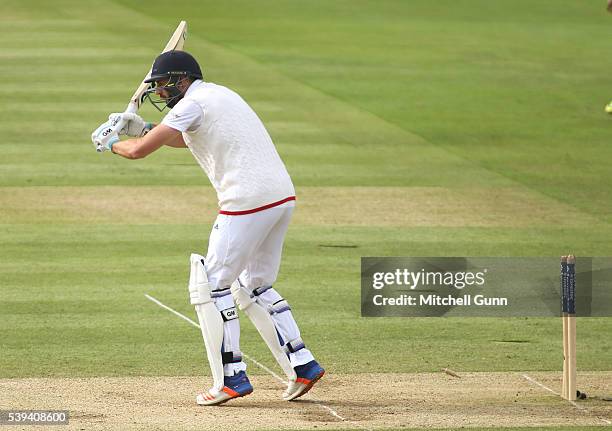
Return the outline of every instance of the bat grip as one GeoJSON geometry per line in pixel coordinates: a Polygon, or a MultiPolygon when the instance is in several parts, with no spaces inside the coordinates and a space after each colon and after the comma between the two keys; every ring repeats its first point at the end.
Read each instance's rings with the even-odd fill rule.
{"type": "Polygon", "coordinates": [[[136,113],[138,110],[138,106],[135,102],[131,101],[127,106],[125,112],[130,113],[136,113]]]}

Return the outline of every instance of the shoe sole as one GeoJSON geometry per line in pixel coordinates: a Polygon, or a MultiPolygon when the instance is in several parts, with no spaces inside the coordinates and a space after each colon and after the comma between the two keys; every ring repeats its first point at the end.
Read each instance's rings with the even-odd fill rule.
{"type": "Polygon", "coordinates": [[[324,369],[307,384],[302,392],[293,398],[286,401],[292,401],[296,400],[304,395],[310,391],[310,390],[314,385],[316,383],[322,378],[325,373],[324,369]]]}
{"type": "Polygon", "coordinates": [[[241,393],[237,393],[237,395],[228,398],[220,401],[216,403],[206,404],[198,404],[198,405],[203,407],[210,406],[217,406],[225,403],[231,400],[243,397],[248,395],[252,393],[253,389],[249,390],[249,391],[241,393]]]}
{"type": "Polygon", "coordinates": [[[231,400],[243,397],[248,395],[252,393],[253,391],[252,389],[248,391],[232,397],[222,401],[216,404],[212,404],[215,405],[220,405],[225,403],[231,400]]]}

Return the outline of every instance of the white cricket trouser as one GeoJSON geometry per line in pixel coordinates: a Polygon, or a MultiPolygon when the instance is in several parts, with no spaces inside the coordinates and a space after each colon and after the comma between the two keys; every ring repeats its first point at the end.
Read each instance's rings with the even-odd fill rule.
{"type": "MultiPolygon", "coordinates": [[[[251,292],[257,288],[272,286],[276,280],[280,266],[284,238],[294,209],[294,202],[289,202],[282,205],[250,214],[240,215],[218,215],[211,231],[206,259],[206,269],[208,280],[213,291],[227,289],[236,279],[251,292]]],[[[300,338],[300,332],[290,310],[271,315],[282,343],[300,338]]],[[[224,323],[224,352],[240,351],[239,346],[240,327],[237,319],[224,323]]],[[[310,351],[305,348],[289,355],[292,366],[302,365],[314,359],[310,351]]],[[[282,297],[273,289],[269,289],[259,298],[270,307],[282,297]]],[[[231,375],[247,367],[243,362],[224,365],[225,375],[231,375]]],[[[217,299],[217,307],[220,311],[233,305],[233,298],[227,295],[217,299]]]]}

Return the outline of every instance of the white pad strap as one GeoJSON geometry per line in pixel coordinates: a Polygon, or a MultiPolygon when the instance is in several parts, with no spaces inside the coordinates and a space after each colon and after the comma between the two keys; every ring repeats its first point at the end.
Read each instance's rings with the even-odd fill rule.
{"type": "Polygon", "coordinates": [[[290,311],[291,309],[287,301],[283,299],[282,299],[268,307],[268,310],[271,315],[274,314],[278,314],[286,311],[290,311]]]}
{"type": "Polygon", "coordinates": [[[280,343],[278,334],[276,328],[268,310],[260,305],[247,289],[243,287],[236,280],[231,287],[231,291],[235,301],[241,311],[242,309],[252,322],[269,348],[276,360],[287,376],[288,379],[294,381],[297,377],[286,353],[280,343]]]}
{"type": "Polygon", "coordinates": [[[266,308],[271,315],[281,313],[286,311],[290,311],[291,309],[287,301],[281,298],[273,304],[267,304],[259,298],[263,293],[273,288],[271,286],[265,286],[254,289],[251,297],[255,299],[259,304],[266,308]]]}
{"type": "Polygon", "coordinates": [[[283,347],[283,348],[287,354],[292,353],[294,353],[306,347],[301,337],[300,337],[286,343],[283,347]]]}

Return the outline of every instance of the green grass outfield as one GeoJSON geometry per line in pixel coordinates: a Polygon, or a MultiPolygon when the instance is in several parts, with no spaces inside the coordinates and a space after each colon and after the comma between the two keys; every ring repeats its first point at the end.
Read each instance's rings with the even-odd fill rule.
{"type": "MultiPolygon", "coordinates": [[[[523,0],[389,1],[182,1],[67,1],[4,0],[0,5],[0,72],[4,105],[0,127],[0,378],[72,376],[198,375],[208,373],[198,332],[145,299],[145,292],[192,317],[186,289],[188,253],[205,250],[215,205],[207,179],[186,150],[164,149],[140,162],[93,152],[89,134],[111,112],[120,111],[180,19],[189,20],[186,48],[200,60],[206,79],[235,89],[254,107],[267,126],[295,182],[299,199],[296,219],[289,231],[278,288],[292,305],[307,343],[331,373],[428,372],[449,366],[464,371],[561,370],[561,319],[366,319],[359,316],[360,256],[557,256],[570,251],[583,256],[612,256],[612,119],[602,111],[612,97],[612,17],[605,14],[605,2],[523,0]],[[205,197],[201,206],[167,201],[178,193],[205,197]]],[[[578,321],[578,365],[581,370],[612,371],[611,318],[583,318],[578,321]]],[[[270,355],[246,318],[242,320],[242,349],[271,367],[270,355]]],[[[147,105],[142,116],[155,122],[162,117],[147,105]]]]}

